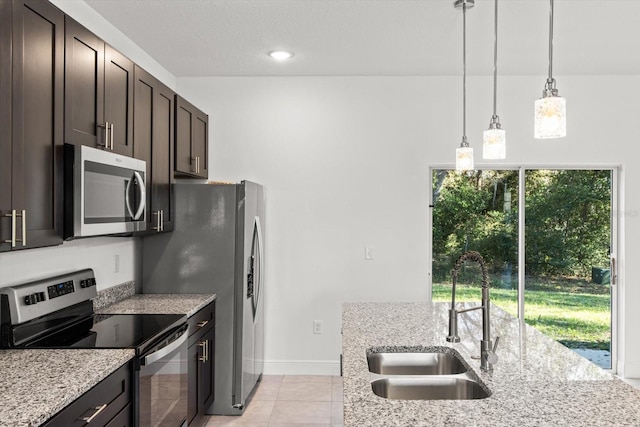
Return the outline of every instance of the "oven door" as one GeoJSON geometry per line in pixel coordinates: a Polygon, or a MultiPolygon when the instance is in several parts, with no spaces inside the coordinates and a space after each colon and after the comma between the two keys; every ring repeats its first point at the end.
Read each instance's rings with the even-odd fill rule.
{"type": "Polygon", "coordinates": [[[138,405],[139,427],[161,426],[172,427],[186,426],[188,389],[187,331],[188,327],[185,323],[161,339],[159,343],[146,353],[140,356],[140,368],[138,382],[138,405]]]}

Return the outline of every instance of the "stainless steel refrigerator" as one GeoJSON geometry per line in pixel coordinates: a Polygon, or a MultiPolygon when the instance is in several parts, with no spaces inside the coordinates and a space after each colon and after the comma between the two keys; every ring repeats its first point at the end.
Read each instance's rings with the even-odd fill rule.
{"type": "Polygon", "coordinates": [[[263,372],[264,348],[263,297],[264,267],[264,188],[258,184],[243,180],[240,184],[175,184],[175,212],[173,232],[144,237],[142,245],[142,293],[217,293],[216,309],[214,379],[214,401],[207,414],[236,415],[242,414],[249,398],[263,372]]]}

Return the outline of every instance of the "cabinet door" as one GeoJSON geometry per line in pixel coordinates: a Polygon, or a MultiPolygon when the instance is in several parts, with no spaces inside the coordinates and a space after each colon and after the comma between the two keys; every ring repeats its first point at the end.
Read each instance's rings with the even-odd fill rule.
{"type": "Polygon", "coordinates": [[[205,361],[200,363],[199,382],[199,412],[203,415],[214,399],[214,378],[215,332],[215,328],[213,328],[202,338],[206,342],[205,347],[205,361]]]}
{"type": "Polygon", "coordinates": [[[11,152],[11,124],[12,120],[11,101],[11,54],[12,0],[0,0],[0,58],[3,58],[0,62],[0,153],[4,153],[0,157],[0,252],[10,250],[11,245],[2,242],[11,238],[11,220],[3,216],[11,212],[11,156],[6,154],[11,152]]]}
{"type": "Polygon", "coordinates": [[[13,38],[12,157],[12,208],[23,216],[17,219],[16,234],[20,240],[15,249],[62,244],[62,179],[64,52],[64,14],[50,3],[37,0],[14,1],[13,20],[13,38]]]}
{"type": "Polygon", "coordinates": [[[173,169],[173,143],[174,93],[167,87],[141,68],[135,67],[135,76],[134,153],[135,157],[146,161],[147,171],[147,202],[150,207],[148,230],[165,231],[172,231],[173,201],[172,195],[173,169]],[[157,222],[164,219],[162,226],[157,222]]]}
{"type": "Polygon", "coordinates": [[[193,130],[192,126],[193,118],[193,106],[180,97],[176,95],[176,110],[175,127],[176,131],[175,142],[175,171],[180,174],[184,174],[191,175],[195,174],[195,159],[192,155],[191,145],[193,138],[193,130]]]}
{"type": "Polygon", "coordinates": [[[205,412],[209,406],[213,402],[214,394],[214,379],[213,375],[214,359],[214,340],[215,328],[211,328],[202,338],[189,347],[189,361],[188,372],[189,376],[188,387],[188,401],[187,420],[189,420],[189,425],[200,425],[205,418],[205,412]]]}
{"type": "Polygon", "coordinates": [[[174,103],[175,93],[163,84],[158,83],[153,101],[153,154],[152,158],[153,166],[152,182],[153,186],[153,209],[162,211],[162,231],[173,231],[173,188],[174,130],[174,103]]]}
{"type": "Polygon", "coordinates": [[[185,177],[208,178],[207,162],[208,148],[208,116],[180,96],[176,96],[175,145],[175,170],[177,175],[185,175],[185,177]]]}
{"type": "Polygon", "coordinates": [[[192,147],[193,155],[197,159],[197,168],[196,175],[202,178],[208,178],[208,168],[207,164],[208,160],[208,116],[201,111],[197,110],[194,115],[194,123],[193,125],[194,129],[192,147]]]}
{"type": "Polygon", "coordinates": [[[133,99],[134,63],[116,50],[105,44],[104,86],[104,114],[105,126],[107,122],[110,128],[108,133],[110,150],[123,155],[133,157],[133,99]]]}
{"type": "Polygon", "coordinates": [[[65,142],[72,144],[97,147],[106,143],[106,132],[104,120],[104,43],[100,38],[66,15],[65,49],[65,142]]]}

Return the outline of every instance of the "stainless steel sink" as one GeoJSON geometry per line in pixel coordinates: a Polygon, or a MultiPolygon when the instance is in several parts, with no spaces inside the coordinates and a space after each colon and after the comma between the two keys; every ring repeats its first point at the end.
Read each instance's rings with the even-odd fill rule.
{"type": "Polygon", "coordinates": [[[373,373],[385,375],[434,375],[457,374],[463,373],[469,370],[460,359],[456,355],[446,352],[371,352],[367,356],[369,371],[373,373]]]}
{"type": "Polygon", "coordinates": [[[459,399],[481,399],[489,397],[490,394],[476,381],[467,377],[443,376],[425,376],[407,377],[398,376],[394,377],[388,377],[375,380],[371,383],[373,392],[377,395],[381,397],[392,399],[414,400],[459,399]]]}
{"type": "Polygon", "coordinates": [[[414,346],[416,347],[374,347],[367,350],[367,361],[370,374],[372,391],[378,396],[390,399],[415,400],[442,400],[481,399],[489,397],[491,393],[454,348],[436,346],[432,347],[414,346]]]}

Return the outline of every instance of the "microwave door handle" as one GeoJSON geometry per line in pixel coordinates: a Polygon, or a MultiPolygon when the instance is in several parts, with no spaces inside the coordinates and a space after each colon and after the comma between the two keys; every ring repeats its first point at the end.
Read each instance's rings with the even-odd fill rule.
{"type": "Polygon", "coordinates": [[[139,220],[144,212],[146,204],[146,195],[145,184],[143,179],[139,172],[134,171],[134,176],[138,183],[138,188],[139,192],[140,202],[138,209],[134,217],[132,214],[133,220],[139,220]]]}
{"type": "Polygon", "coordinates": [[[130,179],[127,183],[125,190],[125,202],[127,210],[131,218],[135,220],[133,212],[131,208],[130,193],[130,187],[132,183],[133,179],[130,179]]]}
{"type": "Polygon", "coordinates": [[[141,364],[147,366],[165,357],[170,354],[175,350],[185,343],[188,338],[187,329],[188,328],[184,328],[182,335],[177,339],[172,342],[166,346],[146,356],[142,359],[141,364]]]}

